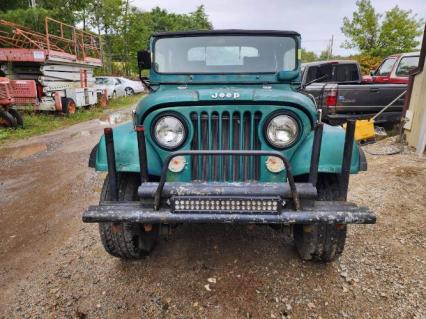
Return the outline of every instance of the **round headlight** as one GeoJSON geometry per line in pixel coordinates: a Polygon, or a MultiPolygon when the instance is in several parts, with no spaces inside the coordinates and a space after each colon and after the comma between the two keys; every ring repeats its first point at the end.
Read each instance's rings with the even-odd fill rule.
{"type": "Polygon", "coordinates": [[[266,129],[266,137],[269,143],[273,146],[279,148],[284,148],[289,146],[295,142],[298,136],[299,130],[298,124],[296,120],[292,117],[284,114],[280,114],[272,118],[268,123],[266,129]]]}
{"type": "Polygon", "coordinates": [[[156,140],[159,145],[165,148],[169,149],[173,149],[178,147],[183,144],[186,136],[186,132],[185,127],[182,121],[176,117],[167,115],[162,117],[157,120],[154,126],[153,132],[156,140]]]}

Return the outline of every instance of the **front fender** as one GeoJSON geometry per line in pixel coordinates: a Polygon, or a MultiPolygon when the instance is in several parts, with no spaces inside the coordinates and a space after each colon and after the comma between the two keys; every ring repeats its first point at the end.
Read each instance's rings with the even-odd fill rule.
{"type": "MultiPolygon", "coordinates": [[[[324,124],[324,128],[323,133],[318,171],[324,173],[340,173],[342,165],[345,135],[345,130],[339,126],[332,126],[324,124]]],[[[308,174],[310,169],[310,165],[314,135],[314,131],[312,131],[305,139],[303,143],[299,147],[291,159],[294,176],[299,175],[308,174]]],[[[361,163],[360,158],[360,147],[354,142],[351,167],[351,173],[355,174],[364,169],[364,163],[361,163]]]]}
{"type": "MultiPolygon", "coordinates": [[[[116,167],[117,171],[122,172],[140,172],[137,138],[136,133],[131,122],[129,122],[113,128],[113,130],[116,167]]],[[[152,175],[160,175],[161,165],[161,160],[148,142],[146,145],[147,150],[148,168],[148,173],[152,175]]],[[[97,148],[96,157],[96,164],[95,166],[97,171],[108,171],[107,162],[105,140],[104,135],[102,135],[97,148]]]]}

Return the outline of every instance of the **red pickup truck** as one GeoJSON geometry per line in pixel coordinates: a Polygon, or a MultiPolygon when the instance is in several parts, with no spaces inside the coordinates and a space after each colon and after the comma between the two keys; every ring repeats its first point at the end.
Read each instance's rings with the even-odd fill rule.
{"type": "Polygon", "coordinates": [[[418,66],[419,60],[420,52],[412,52],[410,53],[405,53],[392,55],[383,60],[383,61],[377,70],[371,71],[369,76],[363,76],[363,82],[368,83],[376,83],[403,84],[407,84],[408,80],[409,72],[418,66]]]}

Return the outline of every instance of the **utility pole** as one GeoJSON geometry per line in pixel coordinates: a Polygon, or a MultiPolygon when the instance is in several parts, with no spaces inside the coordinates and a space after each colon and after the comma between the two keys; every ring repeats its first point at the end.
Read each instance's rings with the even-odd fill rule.
{"type": "Polygon", "coordinates": [[[328,59],[331,59],[333,56],[333,51],[334,39],[334,35],[332,35],[329,46],[328,55],[328,59]]]}

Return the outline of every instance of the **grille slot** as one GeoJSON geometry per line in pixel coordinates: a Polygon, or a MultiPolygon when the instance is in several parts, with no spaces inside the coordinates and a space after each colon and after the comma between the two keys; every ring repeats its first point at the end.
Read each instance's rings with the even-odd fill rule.
{"type": "MultiPolygon", "coordinates": [[[[195,112],[191,113],[191,120],[194,131],[193,139],[191,145],[191,150],[260,150],[260,142],[257,134],[257,130],[261,117],[261,112],[247,112],[233,111],[235,112],[224,111],[220,112],[215,111],[211,112],[195,112]]],[[[259,170],[260,158],[253,156],[204,156],[193,156],[192,161],[192,179],[206,181],[237,181],[258,180],[260,176],[259,170]]]]}

